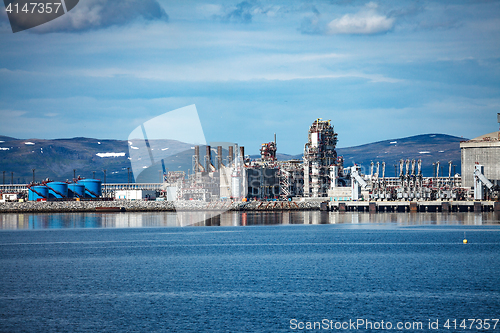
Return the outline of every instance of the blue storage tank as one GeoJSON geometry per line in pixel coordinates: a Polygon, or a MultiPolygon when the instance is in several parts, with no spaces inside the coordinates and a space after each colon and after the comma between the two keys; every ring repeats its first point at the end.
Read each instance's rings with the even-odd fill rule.
{"type": "Polygon", "coordinates": [[[37,199],[44,199],[48,198],[48,188],[45,186],[32,186],[29,190],[28,200],[31,201],[37,201],[37,199]]]}
{"type": "Polygon", "coordinates": [[[49,189],[49,198],[67,198],[68,196],[68,184],[63,182],[51,182],[46,184],[46,185],[49,189]]]}
{"type": "Polygon", "coordinates": [[[84,198],[85,196],[85,186],[82,184],[73,183],[68,185],[68,197],[71,198],[84,198]]]}
{"type": "Polygon", "coordinates": [[[85,186],[85,196],[90,198],[94,198],[101,197],[102,195],[102,184],[101,180],[95,179],[83,179],[78,181],[78,184],[81,184],[85,186]]]}

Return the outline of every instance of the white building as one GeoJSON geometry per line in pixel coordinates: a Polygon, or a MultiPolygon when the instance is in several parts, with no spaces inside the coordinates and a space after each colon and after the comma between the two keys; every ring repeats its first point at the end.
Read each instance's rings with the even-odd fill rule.
{"type": "Polygon", "coordinates": [[[156,199],[156,191],[152,190],[119,190],[115,191],[115,199],[118,200],[139,200],[156,199]]]}
{"type": "Polygon", "coordinates": [[[9,193],[3,193],[5,194],[0,194],[0,202],[14,202],[18,201],[18,196],[17,194],[9,193]]]}

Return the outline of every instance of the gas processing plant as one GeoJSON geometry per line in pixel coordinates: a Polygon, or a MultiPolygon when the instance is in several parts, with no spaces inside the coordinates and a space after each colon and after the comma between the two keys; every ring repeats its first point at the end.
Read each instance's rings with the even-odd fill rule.
{"type": "MultiPolygon", "coordinates": [[[[413,159],[400,160],[393,177],[386,177],[386,162],[374,161],[366,170],[355,164],[346,166],[343,157],[336,153],[337,135],[330,120],[315,119],[309,129],[302,158],[283,161],[277,159],[277,143],[275,134],[274,141],[261,144],[260,158],[252,159],[245,154],[244,147],[231,144],[219,145],[214,148],[210,146],[195,146],[192,158],[192,172],[187,174],[183,171],[163,171],[163,183],[102,184],[100,180],[75,178],[72,182],[53,182],[49,180],[39,184],[33,183],[18,189],[18,193],[28,191],[27,199],[31,201],[62,200],[111,200],[115,199],[138,200],[196,201],[208,203],[258,201],[277,201],[286,202],[309,201],[329,202],[328,207],[340,209],[350,206],[371,207],[396,210],[397,206],[413,207],[418,201],[427,210],[432,203],[445,205],[451,201],[456,206],[470,207],[471,202],[495,202],[495,209],[500,209],[499,195],[500,175],[500,131],[481,136],[472,140],[461,142],[462,176],[452,173],[452,162],[447,163],[447,173],[440,174],[441,166],[437,161],[434,177],[425,177],[422,173],[422,161],[413,159]]],[[[10,197],[3,191],[0,201],[10,197]]],[[[500,124],[500,113],[497,120],[500,124]]]]}
{"type": "Polygon", "coordinates": [[[302,160],[278,161],[276,155],[277,150],[276,135],[273,142],[261,144],[259,159],[252,160],[245,155],[244,148],[231,145],[226,148],[205,146],[205,154],[201,157],[199,145],[195,147],[193,159],[193,173],[186,178],[184,172],[169,172],[165,179],[165,191],[168,195],[168,200],[199,200],[208,201],[229,200],[246,201],[257,200],[262,201],[271,200],[294,201],[314,200],[335,202],[350,201],[424,201],[447,200],[463,201],[472,200],[498,200],[500,180],[500,131],[461,143],[463,177],[452,173],[452,163],[448,162],[448,174],[439,174],[440,166],[437,161],[437,173],[432,177],[423,177],[421,160],[401,160],[399,164],[399,175],[395,177],[385,177],[386,166],[384,162],[372,162],[368,171],[364,175],[359,165],[345,166],[343,158],[336,153],[337,136],[330,120],[316,119],[310,126],[302,160]]]}

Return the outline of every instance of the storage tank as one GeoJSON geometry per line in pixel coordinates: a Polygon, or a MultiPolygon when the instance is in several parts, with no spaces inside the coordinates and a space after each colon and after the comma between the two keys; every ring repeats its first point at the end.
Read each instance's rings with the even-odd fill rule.
{"type": "Polygon", "coordinates": [[[68,184],[63,182],[51,182],[46,184],[49,190],[49,198],[67,198],[68,196],[68,184]]]}
{"type": "Polygon", "coordinates": [[[84,179],[78,181],[78,184],[81,184],[85,186],[85,197],[94,198],[101,197],[102,193],[102,189],[101,184],[102,184],[101,180],[93,179],[84,179]]]}
{"type": "Polygon", "coordinates": [[[33,186],[29,188],[29,192],[28,199],[30,201],[37,201],[37,199],[44,199],[48,198],[48,188],[45,186],[33,186]]]}
{"type": "Polygon", "coordinates": [[[73,183],[68,185],[68,197],[71,198],[84,198],[85,196],[85,186],[82,184],[73,183]]]}

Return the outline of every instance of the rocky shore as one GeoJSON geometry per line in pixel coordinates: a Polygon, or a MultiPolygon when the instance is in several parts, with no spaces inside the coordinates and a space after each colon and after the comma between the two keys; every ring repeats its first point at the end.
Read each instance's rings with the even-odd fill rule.
{"type": "Polygon", "coordinates": [[[38,202],[10,202],[0,203],[0,213],[55,213],[59,212],[63,213],[80,212],[137,212],[160,211],[172,212],[177,211],[278,211],[301,210],[320,210],[320,202],[284,202],[280,201],[268,202],[253,201],[251,202],[214,202],[210,203],[195,201],[133,201],[117,200],[115,201],[60,201],[38,202]]]}

